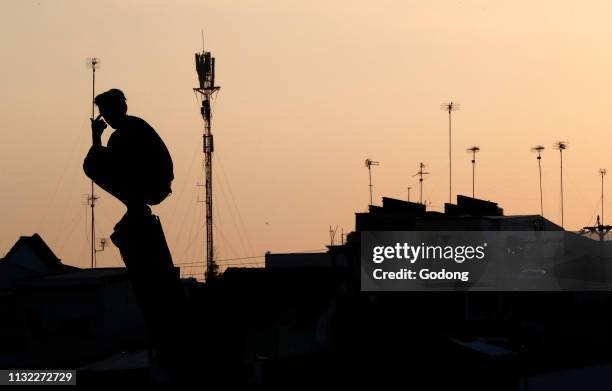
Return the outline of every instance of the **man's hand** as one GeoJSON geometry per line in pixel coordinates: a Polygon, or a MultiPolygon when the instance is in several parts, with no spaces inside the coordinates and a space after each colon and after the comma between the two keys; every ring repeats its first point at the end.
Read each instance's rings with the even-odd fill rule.
{"type": "Polygon", "coordinates": [[[101,113],[95,120],[90,118],[91,122],[91,127],[93,134],[98,136],[99,137],[100,137],[105,129],[106,129],[107,125],[103,119],[101,117],[101,113]]]}
{"type": "Polygon", "coordinates": [[[91,123],[92,137],[92,141],[93,145],[97,145],[100,146],[101,144],[101,137],[103,133],[107,126],[106,122],[101,118],[101,114],[94,120],[95,119],[90,119],[91,123]]]}

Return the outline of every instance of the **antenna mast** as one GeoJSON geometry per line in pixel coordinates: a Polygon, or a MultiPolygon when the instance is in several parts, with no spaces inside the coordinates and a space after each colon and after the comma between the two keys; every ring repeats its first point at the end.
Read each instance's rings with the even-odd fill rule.
{"type": "Polygon", "coordinates": [[[560,180],[561,202],[561,227],[564,228],[564,206],[563,183],[563,152],[567,147],[567,142],[563,141],[559,141],[554,144],[554,148],[559,150],[560,154],[560,180]]]}
{"type": "Polygon", "coordinates": [[[221,88],[215,85],[215,58],[207,51],[203,49],[202,53],[196,53],[195,56],[196,69],[199,81],[199,87],[192,89],[201,96],[202,101],[200,110],[204,123],[203,145],[205,173],[205,188],[206,196],[205,200],[206,208],[206,271],[205,278],[207,282],[216,278],[218,267],[213,258],[213,214],[212,181],[212,155],[214,150],[213,137],[211,130],[211,101],[214,94],[221,88]]]}
{"type": "Polygon", "coordinates": [[[468,147],[467,152],[472,152],[472,161],[471,159],[472,167],[472,198],[475,198],[475,172],[476,158],[475,160],[476,153],[480,151],[480,148],[477,146],[473,146],[469,148],[468,147]]]}
{"type": "MultiPolygon", "coordinates": [[[[91,209],[91,268],[95,268],[96,258],[95,229],[95,214],[94,209],[96,200],[100,198],[94,194],[95,187],[92,179],[91,184],[91,193],[87,197],[87,201],[91,209]]],[[[87,58],[87,63],[88,67],[92,70],[92,99],[91,120],[93,121],[95,118],[95,76],[96,70],[100,65],[100,59],[95,57],[87,58]]]]}
{"type": "Polygon", "coordinates": [[[540,198],[541,214],[542,230],[544,229],[543,202],[542,178],[541,159],[541,155],[542,151],[546,148],[542,145],[538,145],[530,149],[534,152],[537,152],[538,156],[537,155],[539,174],[539,182],[540,198]]]}
{"type": "Polygon", "coordinates": [[[440,109],[448,112],[448,120],[449,142],[449,203],[452,203],[452,135],[451,131],[452,127],[451,128],[452,118],[452,112],[460,109],[460,104],[455,103],[451,101],[451,102],[441,104],[440,109]]]}
{"type": "Polygon", "coordinates": [[[599,169],[599,173],[601,177],[601,220],[599,214],[597,217],[595,226],[582,227],[581,233],[593,233],[598,235],[600,241],[603,241],[607,234],[611,229],[612,231],[612,226],[604,224],[604,187],[604,177],[607,173],[607,171],[604,167],[604,169],[599,169]]]}
{"type": "Polygon", "coordinates": [[[368,168],[369,176],[369,183],[370,197],[370,201],[369,205],[372,206],[373,204],[372,188],[373,188],[372,182],[371,171],[371,166],[377,166],[381,163],[374,161],[368,158],[365,162],[365,166],[368,168]]]}
{"type": "Polygon", "coordinates": [[[604,176],[606,175],[607,171],[605,168],[603,169],[599,169],[599,173],[601,176],[601,225],[605,224],[604,221],[604,176]]]}
{"type": "Polygon", "coordinates": [[[420,196],[419,203],[423,205],[423,176],[426,175],[430,174],[429,172],[425,172],[423,171],[426,166],[423,162],[419,162],[419,171],[413,176],[419,176],[420,196]]]}

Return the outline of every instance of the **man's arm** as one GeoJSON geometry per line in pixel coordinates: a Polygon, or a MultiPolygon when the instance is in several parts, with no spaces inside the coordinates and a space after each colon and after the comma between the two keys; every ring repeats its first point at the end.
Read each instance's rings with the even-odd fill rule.
{"type": "Polygon", "coordinates": [[[92,141],[92,145],[84,161],[83,168],[87,176],[95,182],[97,181],[100,171],[109,164],[108,151],[102,145],[101,137],[107,125],[101,118],[101,114],[95,120],[91,118],[92,141]]]}
{"type": "Polygon", "coordinates": [[[95,119],[90,119],[91,123],[92,137],[92,147],[96,146],[100,147],[102,146],[101,137],[103,133],[107,126],[107,124],[101,118],[101,114],[95,119]]]}

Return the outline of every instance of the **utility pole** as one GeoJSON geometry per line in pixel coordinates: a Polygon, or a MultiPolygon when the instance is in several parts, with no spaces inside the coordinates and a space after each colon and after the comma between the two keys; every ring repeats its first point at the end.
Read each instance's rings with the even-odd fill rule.
{"type": "Polygon", "coordinates": [[[202,53],[196,53],[195,56],[196,69],[199,81],[199,87],[192,89],[201,96],[201,107],[200,111],[204,122],[203,147],[205,171],[205,181],[206,233],[206,271],[205,278],[207,282],[216,279],[218,266],[214,261],[213,246],[213,213],[212,160],[214,148],[213,140],[211,119],[212,117],[211,102],[214,95],[221,87],[215,85],[215,59],[210,52],[202,50],[202,53]]]}
{"type": "Polygon", "coordinates": [[[423,162],[419,162],[419,171],[413,176],[419,176],[419,182],[420,192],[419,203],[423,205],[423,176],[426,175],[430,174],[429,172],[425,172],[424,169],[426,166],[423,162]]]}
{"type": "Polygon", "coordinates": [[[365,166],[368,168],[369,178],[370,201],[369,205],[372,206],[373,204],[373,199],[372,190],[373,186],[372,184],[371,167],[373,166],[377,166],[381,163],[374,161],[368,158],[365,162],[365,166]]]}
{"type": "Polygon", "coordinates": [[[451,101],[451,102],[441,104],[440,109],[444,111],[448,112],[448,122],[449,144],[449,203],[452,203],[452,112],[455,111],[460,110],[460,104],[455,103],[451,101]]]}
{"type": "Polygon", "coordinates": [[[480,151],[480,148],[477,146],[473,146],[469,148],[468,147],[467,151],[472,153],[472,161],[471,159],[472,167],[472,198],[475,198],[475,172],[476,158],[475,160],[476,153],[480,151]]]}

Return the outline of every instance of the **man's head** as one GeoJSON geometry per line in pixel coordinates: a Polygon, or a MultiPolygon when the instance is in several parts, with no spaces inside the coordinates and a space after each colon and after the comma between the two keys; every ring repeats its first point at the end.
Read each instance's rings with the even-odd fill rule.
{"type": "Polygon", "coordinates": [[[122,91],[118,89],[112,89],[96,96],[94,102],[98,107],[100,113],[106,122],[113,128],[117,129],[127,115],[127,108],[126,99],[122,91]]]}

